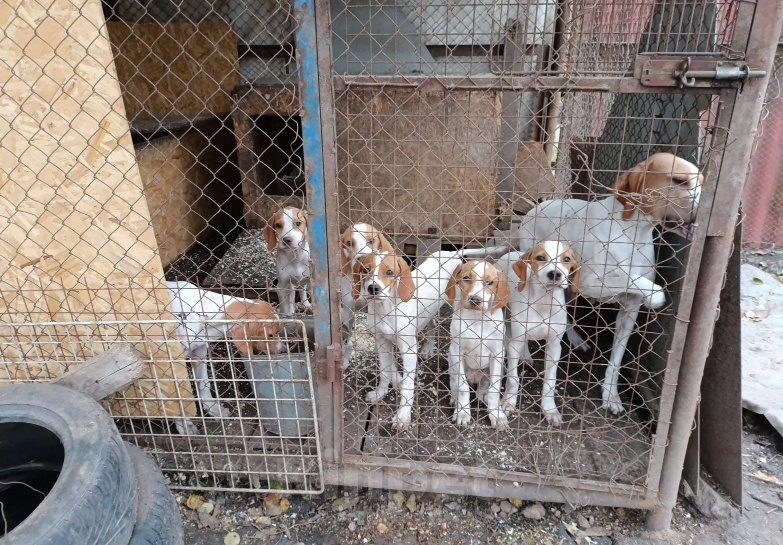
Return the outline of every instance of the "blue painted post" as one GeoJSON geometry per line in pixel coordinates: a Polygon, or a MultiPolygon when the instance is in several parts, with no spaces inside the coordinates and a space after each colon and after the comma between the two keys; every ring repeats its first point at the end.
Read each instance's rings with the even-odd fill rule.
{"type": "Polygon", "coordinates": [[[295,35],[297,60],[299,69],[302,131],[307,193],[307,205],[310,211],[310,242],[314,279],[312,283],[312,291],[314,322],[315,352],[319,369],[323,369],[329,378],[333,372],[333,363],[327,360],[327,348],[332,342],[328,275],[329,271],[327,253],[327,236],[325,210],[325,195],[317,56],[316,49],[316,28],[314,0],[293,0],[297,24],[295,35]]]}

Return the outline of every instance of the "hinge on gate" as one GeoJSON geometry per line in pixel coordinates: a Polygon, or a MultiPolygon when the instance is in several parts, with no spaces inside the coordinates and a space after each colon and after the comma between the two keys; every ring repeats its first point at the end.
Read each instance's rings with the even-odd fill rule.
{"type": "Polygon", "coordinates": [[[337,365],[341,365],[342,361],[342,346],[338,343],[332,343],[326,347],[326,380],[329,382],[335,382],[337,365]]]}
{"type": "Polygon", "coordinates": [[[635,75],[643,86],[690,88],[715,88],[738,87],[747,79],[764,77],[767,72],[763,70],[752,70],[747,63],[742,60],[728,60],[722,57],[686,57],[670,55],[642,55],[637,56],[635,67],[635,75]]]}

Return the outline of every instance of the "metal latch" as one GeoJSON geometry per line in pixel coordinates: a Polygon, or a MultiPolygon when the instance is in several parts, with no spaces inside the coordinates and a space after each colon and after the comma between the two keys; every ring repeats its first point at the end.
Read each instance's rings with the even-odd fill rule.
{"type": "Polygon", "coordinates": [[[643,86],[690,88],[712,88],[739,87],[746,79],[765,77],[766,71],[760,70],[752,70],[745,61],[720,59],[713,57],[691,57],[639,55],[637,59],[635,75],[643,86]]]}

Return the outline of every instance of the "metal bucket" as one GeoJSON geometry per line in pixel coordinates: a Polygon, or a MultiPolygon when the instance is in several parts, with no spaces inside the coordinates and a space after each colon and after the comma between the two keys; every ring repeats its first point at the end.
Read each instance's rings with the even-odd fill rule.
{"type": "Polygon", "coordinates": [[[315,429],[314,407],[316,392],[313,353],[291,352],[285,354],[271,355],[253,355],[244,363],[256,397],[262,424],[268,432],[285,438],[299,438],[313,436],[315,429]],[[311,367],[308,375],[308,360],[311,367]]]}

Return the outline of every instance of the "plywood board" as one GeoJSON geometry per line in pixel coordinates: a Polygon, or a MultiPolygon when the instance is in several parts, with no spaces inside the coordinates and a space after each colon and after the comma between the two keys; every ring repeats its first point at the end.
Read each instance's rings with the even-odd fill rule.
{"type": "Polygon", "coordinates": [[[231,25],[211,23],[139,23],[109,22],[108,26],[112,47],[115,52],[117,72],[123,90],[122,94],[128,116],[132,120],[140,118],[192,118],[200,114],[225,115],[231,110],[231,91],[238,82],[237,39],[231,25]]]}
{"type": "Polygon", "coordinates": [[[225,157],[211,147],[208,138],[200,131],[191,131],[182,137],[166,137],[153,140],[138,147],[136,153],[140,172],[163,267],[167,266],[208,233],[209,220],[217,215],[219,198],[209,198],[210,185],[214,180],[221,161],[225,163],[225,157]]]}
{"type": "Polygon", "coordinates": [[[440,235],[449,240],[466,242],[487,237],[494,210],[494,190],[496,182],[497,144],[500,128],[501,99],[498,91],[450,91],[424,92],[404,89],[348,90],[338,98],[336,106],[338,169],[342,214],[352,222],[368,221],[391,235],[440,235]]]}
{"type": "Polygon", "coordinates": [[[62,361],[81,362],[121,338],[135,344],[151,361],[148,374],[160,380],[147,380],[125,392],[128,401],[114,404],[114,413],[151,416],[193,414],[194,406],[187,371],[171,325],[139,325],[140,320],[170,319],[161,263],[137,166],[100,0],[11,0],[0,5],[0,47],[4,61],[0,69],[0,134],[4,135],[0,145],[0,293],[1,346],[0,382],[17,379],[48,379],[63,371],[62,361]],[[9,322],[79,321],[85,325],[11,328],[9,322]],[[131,321],[136,325],[89,325],[106,320],[131,321]],[[162,399],[186,398],[184,403],[162,399]]]}

